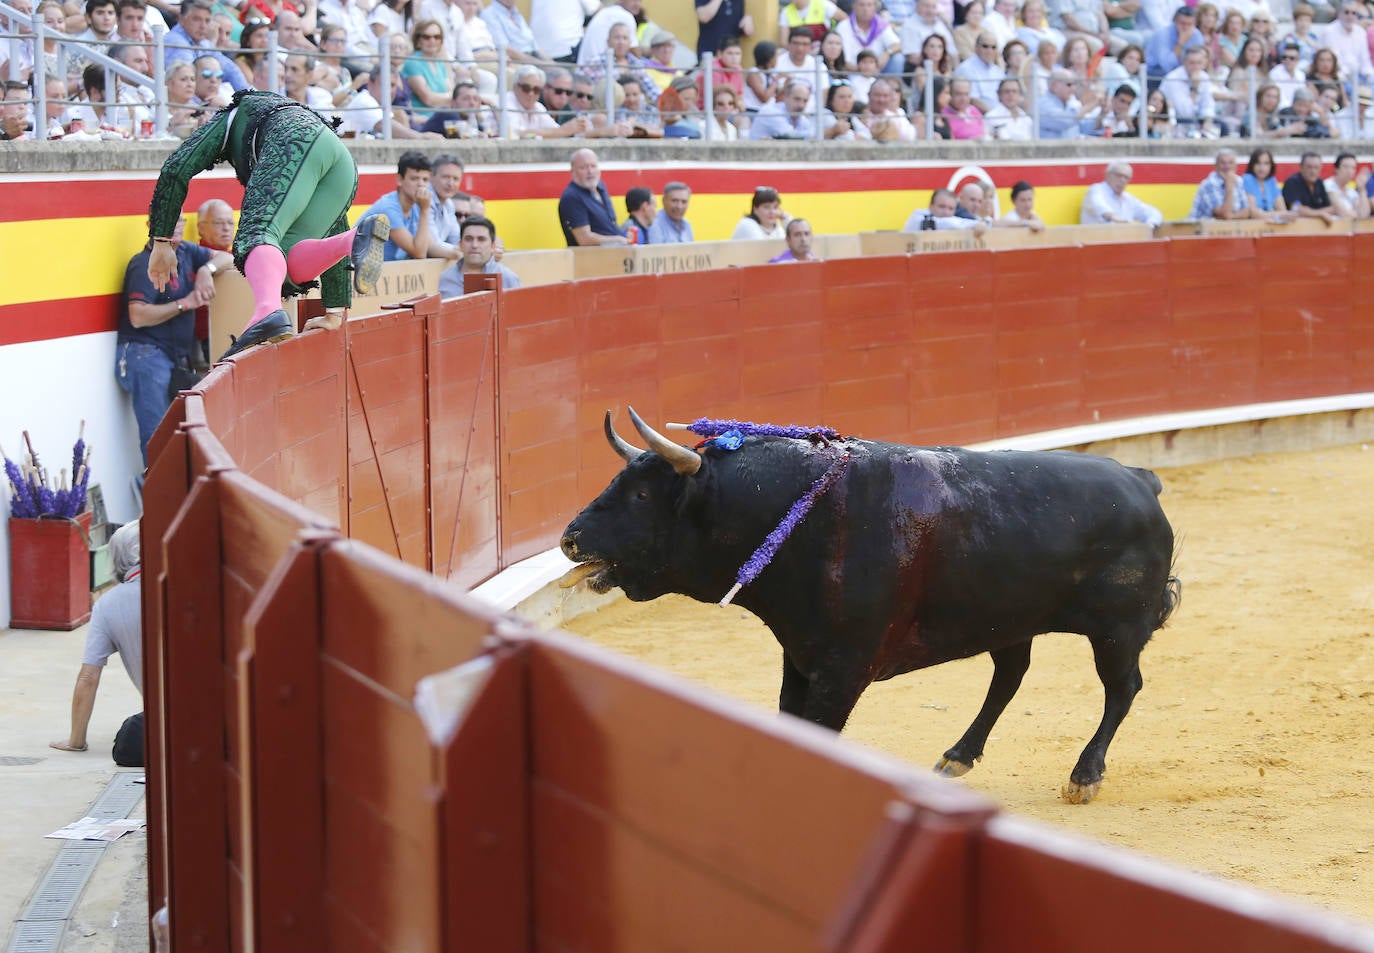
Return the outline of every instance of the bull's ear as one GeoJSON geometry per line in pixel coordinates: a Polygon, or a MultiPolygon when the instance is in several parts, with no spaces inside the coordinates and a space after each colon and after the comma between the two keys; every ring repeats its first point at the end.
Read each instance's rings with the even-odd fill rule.
{"type": "Polygon", "coordinates": [[[612,424],[611,411],[607,409],[604,422],[604,431],[607,439],[612,449],[628,463],[633,461],[644,452],[625,441],[616,433],[612,424]]]}
{"type": "Polygon", "coordinates": [[[678,473],[688,475],[695,474],[701,465],[702,459],[700,455],[671,441],[659,434],[646,424],[633,409],[627,405],[628,412],[636,428],[650,449],[669,462],[678,473]]]}

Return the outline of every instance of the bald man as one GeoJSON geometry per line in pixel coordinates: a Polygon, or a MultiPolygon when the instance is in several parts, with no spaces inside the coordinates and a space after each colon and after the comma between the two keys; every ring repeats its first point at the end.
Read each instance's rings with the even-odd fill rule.
{"type": "MultiPolygon", "coordinates": [[[[231,252],[235,228],[235,218],[233,209],[225,200],[215,198],[205,201],[197,211],[198,245],[217,251],[231,252]]],[[[209,365],[209,304],[197,308],[195,316],[195,334],[202,363],[209,365]]]]}
{"type": "Polygon", "coordinates": [[[584,148],[574,152],[571,161],[571,180],[559,199],[559,216],[568,247],[592,245],[623,245],[629,242],[619,228],[614,208],[605,185],[601,180],[598,158],[593,150],[584,148]]]}

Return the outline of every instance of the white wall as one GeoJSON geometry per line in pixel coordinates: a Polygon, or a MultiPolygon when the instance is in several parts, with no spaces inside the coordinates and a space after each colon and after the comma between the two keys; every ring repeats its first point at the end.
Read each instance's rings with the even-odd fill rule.
{"type": "MultiPolygon", "coordinates": [[[[56,477],[59,468],[68,468],[82,418],[86,421],[85,440],[91,448],[91,484],[100,484],[110,521],[124,523],[140,514],[130,483],[142,467],[136,426],[128,398],[119,387],[114,374],[115,333],[107,332],[48,341],[0,347],[0,445],[17,464],[23,455],[22,432],[27,429],[44,466],[56,477]]],[[[0,595],[0,629],[8,626],[10,618],[10,558],[8,525],[10,494],[8,481],[0,478],[0,595]]]]}

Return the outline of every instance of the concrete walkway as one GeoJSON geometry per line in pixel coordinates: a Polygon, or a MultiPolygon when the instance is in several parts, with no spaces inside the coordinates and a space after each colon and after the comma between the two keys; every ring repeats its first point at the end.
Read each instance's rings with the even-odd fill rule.
{"type": "MultiPolygon", "coordinates": [[[[142,707],[142,698],[129,680],[117,657],[112,657],[102,677],[88,736],[88,751],[77,754],[48,748],[48,742],[68,736],[72,692],[86,635],[84,627],[72,632],[0,630],[0,792],[5,808],[0,813],[0,857],[4,860],[0,884],[0,951],[10,951],[15,925],[65,842],[44,836],[84,816],[119,770],[142,775],[142,770],[117,768],[110,756],[114,735],[125,718],[142,707]]],[[[59,948],[66,953],[136,953],[147,950],[146,833],[129,833],[105,849],[70,916],[59,948]]],[[[146,802],[140,801],[129,816],[143,818],[146,802]]]]}

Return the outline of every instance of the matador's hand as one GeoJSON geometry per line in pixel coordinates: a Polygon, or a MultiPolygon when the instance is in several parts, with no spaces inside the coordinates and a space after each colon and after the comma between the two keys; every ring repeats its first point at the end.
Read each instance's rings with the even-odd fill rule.
{"type": "Polygon", "coordinates": [[[148,271],[148,277],[157,291],[161,292],[166,290],[176,266],[176,255],[174,246],[169,243],[155,241],[149,258],[148,271]]]}

